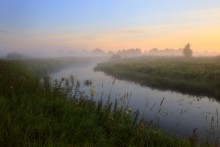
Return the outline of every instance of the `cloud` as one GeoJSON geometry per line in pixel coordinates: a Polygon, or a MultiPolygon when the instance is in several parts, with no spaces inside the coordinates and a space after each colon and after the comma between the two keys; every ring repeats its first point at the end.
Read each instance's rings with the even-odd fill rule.
{"type": "Polygon", "coordinates": [[[5,30],[0,30],[0,33],[9,33],[9,31],[5,30]]]}
{"type": "Polygon", "coordinates": [[[103,34],[120,34],[123,35],[121,34],[128,35],[134,35],[146,33],[149,31],[148,29],[141,27],[136,26],[138,27],[128,28],[123,28],[119,27],[118,29],[114,29],[109,31],[103,32],[103,34]]]}
{"type": "Polygon", "coordinates": [[[139,34],[146,33],[146,30],[142,29],[128,29],[126,30],[122,30],[118,31],[118,33],[127,34],[139,34]]]}

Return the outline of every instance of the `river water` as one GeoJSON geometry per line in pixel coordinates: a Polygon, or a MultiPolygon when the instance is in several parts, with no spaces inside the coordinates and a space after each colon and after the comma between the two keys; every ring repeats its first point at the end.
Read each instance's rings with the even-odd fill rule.
{"type": "Polygon", "coordinates": [[[138,84],[132,82],[121,80],[116,79],[101,72],[95,72],[94,69],[97,63],[91,63],[86,66],[78,66],[63,70],[57,73],[51,75],[52,79],[59,79],[63,77],[69,77],[71,74],[76,79],[80,81],[81,85],[80,89],[84,91],[89,97],[90,93],[90,87],[83,84],[85,80],[92,80],[96,92],[94,98],[98,100],[98,99],[102,98],[106,101],[110,95],[111,101],[114,101],[116,98],[120,102],[119,105],[129,105],[134,111],[138,109],[140,110],[139,116],[143,117],[146,120],[151,121],[169,133],[176,134],[182,137],[189,138],[193,133],[194,129],[200,141],[204,141],[206,139],[213,141],[217,140],[219,132],[218,125],[219,127],[219,117],[220,103],[211,98],[205,97],[198,97],[179,93],[170,91],[163,91],[155,89],[148,87],[144,87],[138,84]]]}

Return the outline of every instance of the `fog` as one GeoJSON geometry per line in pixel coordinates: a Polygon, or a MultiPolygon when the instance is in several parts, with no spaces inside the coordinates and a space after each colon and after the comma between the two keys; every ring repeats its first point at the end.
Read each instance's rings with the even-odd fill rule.
{"type": "MultiPolygon", "coordinates": [[[[163,139],[166,143],[167,138],[157,134],[158,130],[151,126],[157,126],[167,133],[177,135],[197,144],[200,140],[208,145],[209,141],[219,146],[220,134],[219,128],[220,124],[218,112],[220,108],[220,1],[203,1],[199,0],[187,1],[167,1],[163,0],[155,1],[140,0],[130,1],[125,0],[113,1],[90,0],[84,1],[65,1],[43,0],[39,1],[24,0],[20,1],[12,0],[0,0],[0,107],[0,114],[5,114],[1,118],[5,119],[0,124],[3,133],[0,133],[0,140],[4,142],[3,146],[20,146],[11,144],[10,141],[30,145],[27,140],[38,146],[47,146],[47,143],[53,146],[53,140],[58,145],[74,145],[71,141],[82,141],[74,144],[78,145],[105,146],[105,142],[113,146],[143,146],[128,144],[143,142],[153,146],[150,141],[155,141],[158,146],[163,139]],[[153,135],[145,134],[152,131],[153,135]],[[122,141],[127,138],[130,141],[122,141]],[[93,142],[102,143],[97,145],[93,142]]],[[[179,143],[176,139],[172,143],[179,143]]]]}
{"type": "MultiPolygon", "coordinates": [[[[20,49],[22,50],[5,50],[1,49],[0,52],[0,58],[8,58],[8,56],[12,56],[9,58],[38,58],[57,57],[67,57],[65,56],[74,57],[98,57],[103,56],[110,57],[116,55],[120,55],[120,57],[127,57],[148,56],[175,56],[183,56],[183,51],[181,48],[177,49],[167,49],[169,48],[163,49],[158,49],[156,48],[150,49],[143,51],[142,50],[137,48],[123,49],[115,51],[106,51],[103,49],[96,48],[96,49],[89,50],[81,49],[74,51],[76,50],[67,50],[63,49],[57,50],[45,50],[43,51],[39,50],[27,51],[20,49]]],[[[220,54],[219,52],[204,51],[200,52],[194,52],[194,50],[192,55],[193,57],[206,56],[219,56],[220,54]]]]}

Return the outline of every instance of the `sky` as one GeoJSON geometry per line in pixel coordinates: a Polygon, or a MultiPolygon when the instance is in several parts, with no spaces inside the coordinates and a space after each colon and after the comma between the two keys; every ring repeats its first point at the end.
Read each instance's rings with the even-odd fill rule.
{"type": "Polygon", "coordinates": [[[186,0],[182,1],[174,0],[0,0],[0,55],[10,52],[17,52],[31,54],[57,54],[65,52],[68,53],[81,52],[85,50],[89,51],[95,48],[100,48],[106,51],[111,50],[115,52],[122,49],[135,48],[140,48],[143,52],[153,48],[163,49],[168,48],[176,49],[183,48],[185,44],[190,43],[194,52],[201,52],[220,53],[220,0],[186,0]]]}

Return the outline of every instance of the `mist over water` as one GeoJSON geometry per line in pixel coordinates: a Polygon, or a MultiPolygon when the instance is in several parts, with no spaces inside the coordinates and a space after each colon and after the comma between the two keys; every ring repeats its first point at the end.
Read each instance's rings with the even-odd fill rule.
{"type": "MultiPolygon", "coordinates": [[[[78,131],[62,130],[57,134],[50,131],[43,131],[50,129],[52,121],[64,128],[69,125],[73,126],[69,118],[61,126],[59,121],[52,120],[55,115],[56,104],[52,102],[47,106],[43,100],[39,108],[47,112],[51,108],[51,116],[45,118],[47,124],[40,120],[42,116],[36,117],[32,110],[32,103],[25,104],[30,90],[28,88],[33,85],[33,77],[39,80],[36,85],[40,87],[44,84],[46,88],[39,92],[36,97],[45,98],[40,94],[45,93],[47,99],[48,90],[52,95],[54,85],[49,85],[56,79],[68,78],[72,74],[80,83],[80,92],[85,94],[85,99],[92,98],[96,101],[103,99],[103,104],[109,100],[114,103],[116,99],[120,108],[131,107],[132,111],[140,110],[138,121],[142,119],[167,132],[184,138],[195,137],[193,141],[197,142],[197,138],[202,142],[210,141],[219,144],[220,136],[219,126],[220,118],[220,43],[220,1],[216,0],[210,1],[195,0],[191,1],[149,1],[141,0],[129,1],[125,0],[113,1],[90,0],[86,1],[61,1],[47,0],[36,1],[24,0],[20,1],[0,0],[0,70],[2,81],[0,85],[3,92],[0,101],[5,107],[2,112],[3,124],[5,131],[2,136],[3,140],[8,137],[5,146],[11,146],[7,144],[15,140],[22,143],[19,132],[24,134],[24,140],[29,139],[30,143],[35,141],[38,137],[43,139],[39,141],[39,146],[46,146],[44,142],[50,143],[46,134],[50,133],[52,142],[61,139],[65,140],[65,134],[69,132],[66,146],[72,146],[68,143],[73,138],[71,133],[78,131]],[[7,104],[8,97],[4,93],[15,96],[14,89],[21,90],[25,101],[20,103],[20,95],[16,96],[17,100],[7,104]],[[26,110],[30,110],[34,122],[39,119],[42,124],[39,128],[28,122],[29,113],[25,114],[26,110]],[[27,130],[20,128],[24,124],[21,115],[28,118],[27,130]],[[30,83],[24,88],[20,81],[30,83]],[[10,104],[15,112],[10,113],[9,108],[10,104]],[[98,70],[98,65],[104,65],[103,69],[98,70]],[[91,88],[93,88],[95,96],[91,96],[91,88]],[[15,124],[10,122],[15,118],[15,124]],[[12,135],[7,127],[11,128],[12,135]],[[20,120],[18,126],[16,120],[20,120]],[[13,108],[19,106],[18,110],[13,108]],[[28,139],[28,132],[33,132],[29,135],[28,139]],[[13,89],[13,85],[18,87],[13,89]]],[[[101,138],[97,137],[91,141],[106,142],[105,137],[111,134],[103,127],[104,132],[95,124],[95,135],[104,133],[101,138]]],[[[112,135],[111,141],[116,142],[123,146],[122,139],[124,131],[119,127],[117,131],[121,131],[122,135],[112,135]]],[[[69,113],[63,103],[63,114],[69,113]]],[[[89,136],[87,140],[81,146],[90,144],[89,136]]],[[[80,132],[89,134],[83,128],[79,127],[80,132]]],[[[35,95],[36,88],[32,88],[30,93],[35,95]]],[[[137,125],[137,136],[139,136],[139,125],[137,125]]],[[[52,126],[55,133],[57,128],[52,126]]],[[[88,127],[92,121],[88,120],[88,127]]],[[[78,119],[72,118],[77,123],[78,119]]],[[[146,142],[151,142],[151,137],[146,142]]],[[[60,95],[63,89],[59,89],[60,95]]],[[[33,97],[33,103],[35,107],[35,101],[33,97]]],[[[81,140],[76,137],[77,142],[81,140]]],[[[156,139],[156,143],[161,141],[156,139]]]]}
{"type": "Polygon", "coordinates": [[[132,82],[116,79],[101,72],[95,72],[94,69],[97,63],[102,61],[101,59],[100,61],[92,62],[89,64],[82,67],[80,66],[75,67],[63,70],[57,73],[51,75],[52,79],[59,79],[63,77],[67,77],[73,75],[75,79],[80,81],[81,85],[80,90],[90,97],[90,90],[91,86],[87,86],[84,84],[85,80],[91,80],[96,92],[94,96],[95,100],[103,99],[105,103],[109,97],[112,102],[114,102],[116,98],[120,104],[118,105],[126,107],[128,105],[134,110],[140,109],[140,113],[139,117],[151,122],[172,134],[177,134],[186,138],[190,137],[195,129],[201,141],[209,136],[211,140],[216,140],[216,129],[217,125],[219,125],[217,121],[219,117],[216,112],[220,109],[220,103],[212,98],[195,96],[169,91],[170,90],[163,91],[144,86],[141,86],[132,82]]]}

